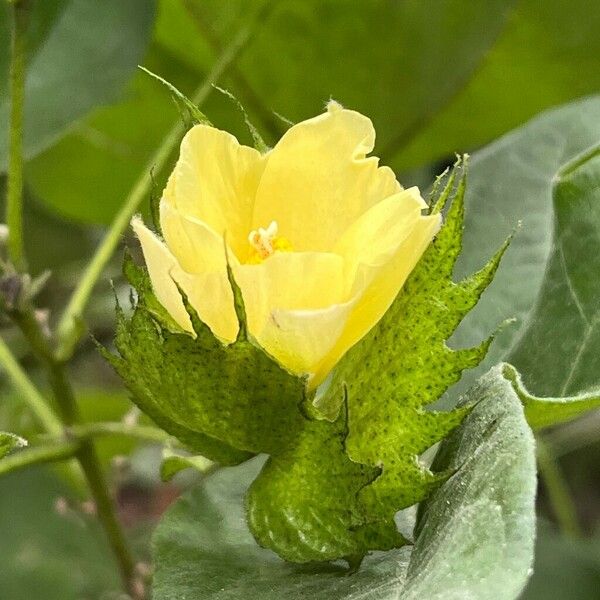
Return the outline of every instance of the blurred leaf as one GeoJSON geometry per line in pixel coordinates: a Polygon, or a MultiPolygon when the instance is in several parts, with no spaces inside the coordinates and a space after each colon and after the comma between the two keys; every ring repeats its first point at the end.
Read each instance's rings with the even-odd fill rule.
{"type": "Polygon", "coordinates": [[[117,591],[120,587],[118,572],[99,526],[95,520],[85,519],[78,513],[69,511],[62,517],[55,509],[56,501],[69,491],[44,469],[33,469],[12,474],[0,479],[0,513],[1,517],[0,554],[2,561],[0,584],[0,598],[14,600],[30,600],[37,598],[47,600],[81,600],[85,598],[100,598],[102,593],[111,590],[117,591]]]}
{"type": "MultiPolygon", "coordinates": [[[[527,346],[532,360],[525,362],[510,354],[519,343],[527,344],[531,337],[525,333],[536,312],[534,308],[536,302],[551,302],[555,290],[547,290],[545,299],[541,294],[547,264],[552,253],[553,219],[553,178],[561,166],[600,140],[600,96],[568,105],[544,114],[475,155],[471,163],[469,182],[466,198],[466,223],[464,249],[457,266],[457,275],[461,276],[478,268],[518,223],[522,222],[506,254],[494,280],[475,309],[466,317],[451,340],[453,346],[469,346],[478,341],[507,317],[516,317],[517,323],[499,333],[482,367],[466,373],[455,392],[465,389],[483,368],[504,359],[514,363],[532,393],[555,396],[561,394],[552,366],[544,362],[544,341],[527,346]],[[529,371],[539,359],[537,367],[546,373],[548,385],[538,389],[539,381],[529,382],[529,371]]],[[[594,243],[590,232],[596,224],[599,204],[593,207],[583,195],[579,203],[575,203],[573,218],[583,219],[574,231],[585,227],[588,244],[582,256],[597,254],[589,244],[594,243]]],[[[555,360],[563,361],[562,372],[571,365],[559,348],[564,344],[576,345],[580,331],[570,328],[569,321],[553,327],[555,360]]],[[[578,277],[587,279],[587,289],[598,284],[593,262],[579,257],[578,277]]],[[[556,209],[562,213],[557,226],[566,221],[570,202],[556,209]]],[[[560,296],[569,301],[562,316],[572,315],[576,307],[571,299],[560,296]]],[[[560,228],[556,233],[558,241],[563,232],[560,228]]]]}
{"type": "MultiPolygon", "coordinates": [[[[139,70],[127,88],[125,98],[117,104],[97,110],[90,116],[76,125],[71,132],[50,149],[27,164],[27,180],[38,197],[59,213],[70,218],[88,222],[108,224],[125,199],[134,183],[146,167],[150,156],[174,123],[180,118],[167,90],[139,70]]],[[[189,94],[202,80],[205,74],[191,69],[171,57],[155,44],[150,50],[145,66],[154,72],[165,77],[184,93],[189,94]]],[[[243,137],[245,132],[242,120],[235,109],[214,92],[202,108],[214,124],[224,126],[243,137]]],[[[156,195],[161,195],[168,173],[154,173],[156,195]]],[[[148,205],[141,205],[139,211],[147,211],[148,205]]]]}
{"type": "Polygon", "coordinates": [[[14,434],[6,432],[0,431],[0,459],[4,457],[14,450],[21,448],[27,445],[27,441],[24,439],[14,434]]]}
{"type": "Polygon", "coordinates": [[[600,587],[600,538],[596,537],[586,540],[576,540],[565,537],[553,530],[549,524],[540,522],[537,541],[533,574],[520,600],[547,600],[551,599],[580,600],[597,600],[600,587]]]}
{"type": "MultiPolygon", "coordinates": [[[[273,13],[265,23],[261,33],[241,59],[228,84],[260,124],[262,113],[276,111],[296,122],[320,113],[326,100],[332,98],[371,117],[378,131],[379,148],[389,142],[392,135],[411,130],[445,105],[471,76],[502,30],[515,3],[511,0],[489,0],[485,3],[460,0],[405,2],[376,1],[351,3],[341,0],[285,0],[274,3],[273,13]],[[257,112],[256,101],[260,103],[261,112],[257,112]]],[[[188,10],[187,20],[183,6],[163,6],[156,35],[167,48],[193,66],[202,67],[206,56],[206,39],[216,47],[227,42],[249,4],[257,4],[260,0],[238,0],[225,3],[215,0],[182,0],[181,4],[188,10]],[[185,35],[171,35],[175,27],[185,35]],[[204,39],[196,41],[199,32],[204,39]]],[[[267,143],[275,141],[272,130],[267,143]]]]}
{"type": "Polygon", "coordinates": [[[596,93],[600,87],[600,11],[592,9],[589,0],[545,0],[520,0],[508,25],[467,86],[437,115],[412,137],[400,133],[393,144],[384,150],[386,160],[399,169],[423,164],[435,159],[477,147],[519,125],[544,109],[590,93],[596,93]],[[394,157],[393,149],[399,151],[394,157]]]}
{"type": "Polygon", "coordinates": [[[182,598],[259,599],[263,600],[316,598],[357,600],[364,598],[387,600],[445,599],[512,600],[525,583],[532,559],[534,518],[535,466],[533,439],[523,417],[523,409],[509,384],[495,368],[472,390],[469,401],[481,401],[446,445],[438,461],[438,467],[458,470],[432,497],[426,506],[412,556],[408,548],[368,555],[357,573],[351,575],[338,564],[296,566],[287,564],[255,544],[245,524],[243,498],[246,487],[256,476],[263,461],[259,457],[239,467],[223,469],[178,501],[165,515],[154,536],[155,559],[154,600],[174,600],[182,598]]]}
{"type": "MultiPolygon", "coordinates": [[[[35,24],[46,20],[51,27],[45,27],[42,36],[36,29],[33,47],[34,53],[30,58],[27,72],[24,141],[26,156],[33,156],[54,143],[67,127],[95,107],[115,100],[120,90],[130,77],[144,53],[153,21],[155,6],[154,0],[132,0],[125,2],[118,0],[62,0],[61,7],[49,16],[45,1],[32,3],[35,24]]],[[[9,99],[6,73],[7,61],[4,57],[0,69],[0,171],[5,167],[9,99]]],[[[6,3],[1,3],[0,11],[0,54],[6,56],[9,46],[9,34],[6,3]]]]}

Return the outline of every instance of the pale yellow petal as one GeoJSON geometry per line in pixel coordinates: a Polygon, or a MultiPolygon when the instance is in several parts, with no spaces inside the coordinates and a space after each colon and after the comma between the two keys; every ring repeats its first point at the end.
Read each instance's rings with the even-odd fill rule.
{"type": "Polygon", "coordinates": [[[351,225],[342,235],[334,247],[334,251],[344,257],[346,264],[346,275],[348,284],[352,287],[356,279],[358,269],[362,264],[374,267],[380,266],[389,261],[403,242],[412,232],[417,223],[422,220],[421,211],[428,206],[420,195],[418,188],[414,187],[402,191],[383,200],[368,210],[351,225]]]}
{"type": "Polygon", "coordinates": [[[353,305],[351,301],[346,303],[333,305],[323,309],[309,310],[273,310],[261,330],[256,335],[257,340],[266,351],[293,373],[302,374],[310,374],[314,372],[317,366],[332,349],[343,330],[353,305]]]}
{"type": "Polygon", "coordinates": [[[183,304],[178,290],[173,280],[173,275],[181,270],[175,258],[161,240],[143,224],[140,218],[133,218],[132,226],[140,242],[154,292],[159,301],[178,324],[186,330],[192,331],[191,322],[183,304]]]}
{"type": "Polygon", "coordinates": [[[225,272],[218,271],[198,274],[189,273],[182,269],[177,260],[163,242],[143,224],[139,218],[134,218],[132,225],[140,241],[154,291],[158,300],[181,327],[188,331],[192,331],[191,323],[174,280],[178,283],[187,295],[191,304],[196,310],[201,318],[211,329],[216,336],[227,342],[232,341],[237,336],[238,325],[233,306],[233,295],[225,272]]]}
{"type": "Polygon", "coordinates": [[[274,220],[279,224],[279,234],[290,240],[295,250],[330,251],[339,237],[354,220],[373,205],[401,189],[391,169],[378,166],[378,158],[364,158],[373,149],[375,137],[373,125],[368,118],[356,112],[344,109],[335,103],[330,103],[327,112],[315,118],[299,123],[288,130],[268,156],[267,164],[257,191],[253,220],[253,228],[264,226],[274,220]]]}
{"type": "Polygon", "coordinates": [[[363,290],[357,294],[361,297],[356,301],[355,306],[346,323],[344,330],[335,345],[316,369],[313,381],[317,385],[322,382],[341,357],[378,322],[387,310],[440,227],[441,219],[439,215],[421,217],[411,232],[400,244],[390,261],[381,266],[360,265],[357,277],[367,284],[363,290]]]}
{"type": "Polygon", "coordinates": [[[234,267],[235,276],[244,296],[250,332],[260,332],[274,310],[320,309],[345,301],[344,262],[340,256],[330,253],[307,252],[303,253],[287,252],[278,252],[259,264],[242,264],[234,267]]]}
{"type": "Polygon", "coordinates": [[[240,144],[235,137],[228,133],[205,125],[197,125],[186,134],[181,145],[179,160],[165,190],[163,199],[177,208],[181,214],[201,220],[217,234],[227,234],[228,242],[237,253],[247,252],[247,236],[252,227],[252,215],[256,192],[267,159],[255,149],[240,144]]]}
{"type": "Polygon", "coordinates": [[[181,267],[189,273],[200,273],[217,271],[225,272],[226,267],[225,246],[223,237],[213,230],[204,222],[194,217],[189,217],[181,214],[179,210],[172,205],[163,201],[160,206],[161,229],[166,243],[170,250],[176,257],[181,267]]]}

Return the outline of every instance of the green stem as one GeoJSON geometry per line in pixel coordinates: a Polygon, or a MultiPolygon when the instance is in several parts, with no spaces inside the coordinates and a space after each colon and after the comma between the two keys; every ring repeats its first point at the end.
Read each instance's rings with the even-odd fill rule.
{"type": "Polygon", "coordinates": [[[54,413],[43,396],[30,380],[25,372],[4,341],[0,337],[0,364],[5,370],[15,389],[22,399],[29,407],[44,430],[55,436],[62,436],[63,430],[62,423],[54,413]]]}
{"type": "Polygon", "coordinates": [[[0,476],[5,475],[14,471],[36,465],[68,459],[74,457],[78,451],[79,445],[76,441],[57,443],[47,446],[34,447],[18,451],[14,454],[4,458],[0,462],[0,476]]]}
{"type": "Polygon", "coordinates": [[[539,438],[537,438],[537,456],[539,472],[548,494],[549,501],[554,513],[560,528],[565,535],[572,537],[582,537],[582,532],[578,520],[576,510],[563,475],[550,447],[547,443],[539,438]]]}
{"type": "Polygon", "coordinates": [[[96,422],[75,425],[69,430],[77,438],[81,438],[113,436],[120,436],[131,437],[143,441],[162,444],[179,445],[175,439],[162,430],[151,426],[135,425],[130,425],[120,422],[96,422]]]}
{"type": "Polygon", "coordinates": [[[8,152],[7,188],[6,203],[6,223],[9,229],[7,246],[10,259],[16,268],[21,271],[25,269],[25,256],[23,244],[22,218],[23,198],[23,130],[25,71],[26,59],[26,34],[29,12],[29,1],[9,2],[12,30],[9,75],[10,97],[8,152]]]}
{"type": "MultiPolygon", "coordinates": [[[[139,597],[136,587],[135,560],[129,549],[124,533],[116,515],[115,509],[109,491],[109,487],[101,467],[92,439],[82,439],[75,456],[79,462],[96,505],[98,517],[106,533],[110,547],[116,557],[125,589],[133,596],[139,597]]],[[[71,384],[66,375],[65,365],[55,357],[32,311],[15,311],[11,316],[20,327],[37,357],[47,370],[50,385],[54,394],[63,424],[69,427],[80,424],[80,415],[71,384]]]]}
{"type": "MultiPolygon", "coordinates": [[[[154,153],[127,197],[123,205],[79,281],[59,322],[57,331],[59,343],[57,353],[59,360],[69,360],[81,336],[82,330],[81,324],[83,313],[98,280],[118,245],[133,215],[138,209],[142,201],[150,195],[152,182],[150,174],[153,170],[157,174],[162,171],[185,132],[184,124],[178,123],[172,129],[159,147],[154,153]]],[[[206,78],[192,96],[192,101],[200,107],[212,90],[212,86],[228,69],[249,40],[251,31],[250,25],[242,28],[229,46],[224,50],[206,78]]]]}

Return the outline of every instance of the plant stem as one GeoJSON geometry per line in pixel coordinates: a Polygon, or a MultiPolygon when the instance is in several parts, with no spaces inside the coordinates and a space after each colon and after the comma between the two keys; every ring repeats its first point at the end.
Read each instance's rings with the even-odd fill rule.
{"type": "Polygon", "coordinates": [[[14,454],[4,458],[0,462],[0,476],[5,475],[14,471],[35,465],[62,460],[72,458],[77,453],[79,446],[78,442],[73,441],[67,442],[55,443],[51,445],[45,446],[34,447],[18,451],[14,454]]]}
{"type": "Polygon", "coordinates": [[[29,2],[25,0],[9,3],[12,29],[9,73],[10,99],[7,184],[6,207],[6,223],[9,229],[7,246],[10,259],[16,268],[21,271],[25,269],[25,256],[23,244],[22,216],[23,200],[23,132],[24,98],[26,51],[26,34],[29,12],[29,2]]]}
{"type": "MultiPolygon", "coordinates": [[[[163,170],[185,131],[183,123],[177,123],[171,130],[151,158],[130,192],[79,281],[60,320],[57,330],[59,340],[57,354],[60,361],[70,358],[81,336],[82,329],[80,325],[84,311],[94,288],[98,280],[118,245],[133,215],[150,192],[152,183],[150,174],[153,170],[157,174],[163,170]]],[[[203,82],[192,95],[192,101],[199,106],[204,102],[212,90],[212,86],[228,69],[250,39],[251,27],[247,26],[241,29],[231,43],[222,53],[203,82]]]]}
{"type": "Polygon", "coordinates": [[[558,464],[549,445],[544,441],[538,437],[537,440],[537,456],[539,472],[548,494],[549,501],[561,530],[566,536],[578,538],[582,536],[582,532],[579,524],[575,507],[569,492],[568,487],[558,464]]]}
{"type": "MultiPolygon", "coordinates": [[[[135,561],[129,549],[124,533],[116,515],[106,479],[102,470],[92,438],[80,440],[75,456],[79,462],[97,508],[98,517],[106,533],[111,549],[116,557],[125,589],[135,597],[139,597],[136,588],[135,561]]],[[[14,321],[21,329],[38,359],[47,370],[49,382],[56,400],[63,425],[70,427],[80,423],[80,415],[71,384],[67,377],[64,363],[56,359],[49,344],[31,310],[26,311],[16,311],[11,314],[14,321]]]]}
{"type": "Polygon", "coordinates": [[[19,394],[21,398],[29,407],[35,416],[40,425],[48,432],[56,436],[62,436],[63,430],[62,423],[54,413],[43,396],[30,380],[25,372],[4,341],[0,337],[0,365],[4,368],[14,387],[19,394]]]}
{"type": "Polygon", "coordinates": [[[144,441],[163,444],[179,445],[177,441],[164,431],[155,427],[139,425],[130,425],[120,422],[96,422],[75,425],[70,430],[76,438],[100,437],[109,436],[124,436],[133,438],[144,441]]]}

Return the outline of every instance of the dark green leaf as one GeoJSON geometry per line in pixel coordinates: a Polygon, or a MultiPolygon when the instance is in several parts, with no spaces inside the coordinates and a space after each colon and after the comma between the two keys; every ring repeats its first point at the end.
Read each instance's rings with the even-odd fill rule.
{"type": "MultiPolygon", "coordinates": [[[[530,119],[542,110],[598,91],[600,84],[600,38],[597,34],[600,27],[600,11],[590,9],[589,0],[545,0],[522,0],[517,3],[511,19],[491,51],[483,58],[477,71],[459,94],[449,100],[438,114],[430,114],[430,118],[414,136],[397,136],[395,144],[389,145],[384,156],[397,168],[421,165],[431,160],[478,147],[530,119]],[[399,151],[395,158],[389,154],[395,147],[399,151]]],[[[539,164],[537,157],[533,163],[539,164]]]]}
{"type": "Polygon", "coordinates": [[[543,283],[538,298],[519,341],[508,357],[522,374],[526,384],[538,394],[564,396],[571,396],[580,392],[596,390],[596,398],[600,395],[600,144],[561,169],[553,181],[554,222],[551,248],[543,283]]]}

